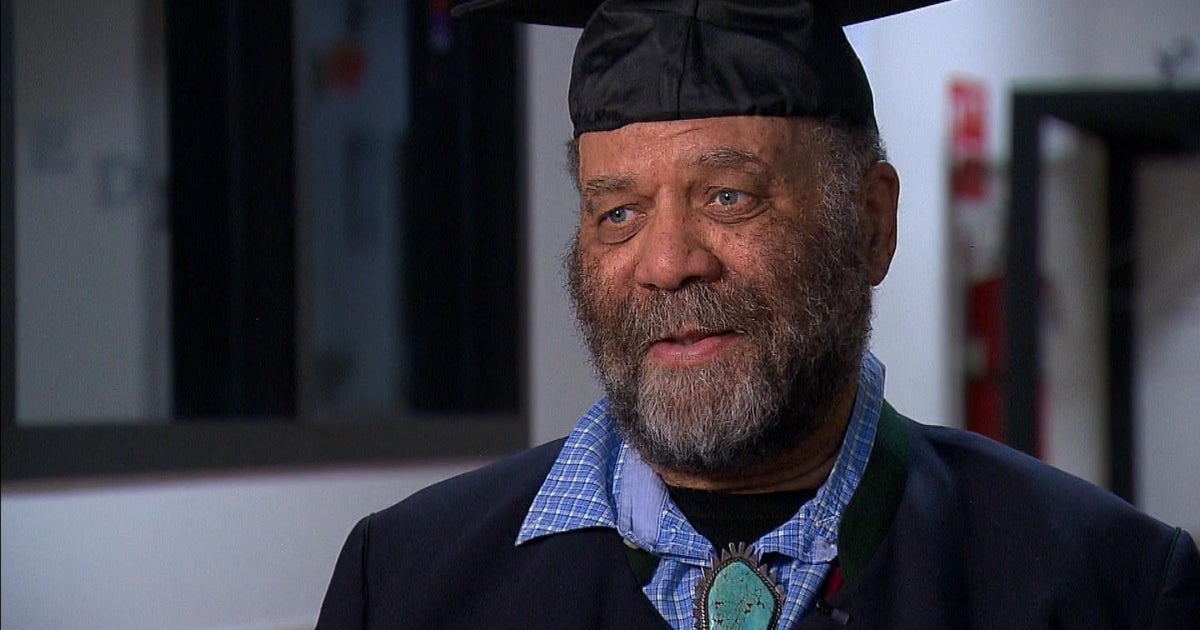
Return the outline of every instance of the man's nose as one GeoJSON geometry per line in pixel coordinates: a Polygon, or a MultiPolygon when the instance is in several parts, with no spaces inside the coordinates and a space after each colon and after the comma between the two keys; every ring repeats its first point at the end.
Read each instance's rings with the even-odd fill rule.
{"type": "Polygon", "coordinates": [[[680,289],[693,281],[711,282],[721,278],[721,263],[700,234],[700,226],[684,212],[667,210],[659,212],[643,235],[642,246],[634,277],[636,282],[646,288],[671,291],[680,289]]]}

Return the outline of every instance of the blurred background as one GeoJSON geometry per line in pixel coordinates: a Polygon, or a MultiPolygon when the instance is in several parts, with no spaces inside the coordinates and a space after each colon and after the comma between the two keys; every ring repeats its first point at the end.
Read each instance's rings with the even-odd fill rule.
{"type": "MultiPolygon", "coordinates": [[[[563,149],[572,132],[564,104],[576,30],[449,20],[449,1],[357,0],[191,3],[156,0],[3,0],[3,458],[0,626],[7,628],[290,629],[312,627],[341,542],[355,520],[435,481],[564,434],[598,395],[564,295],[560,260],[578,212],[563,149]]],[[[887,366],[886,396],[901,412],[924,422],[966,427],[1012,444],[1123,496],[1152,514],[1200,535],[1200,432],[1192,398],[1200,372],[1200,9],[1193,0],[957,0],[847,30],[874,85],[878,121],[902,182],[898,255],[877,295],[872,348],[887,366]]]]}

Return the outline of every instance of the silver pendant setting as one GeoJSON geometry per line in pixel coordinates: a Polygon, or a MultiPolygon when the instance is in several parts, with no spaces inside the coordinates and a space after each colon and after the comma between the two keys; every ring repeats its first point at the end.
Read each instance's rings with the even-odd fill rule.
{"type": "Polygon", "coordinates": [[[697,585],[693,601],[694,629],[699,630],[773,630],[778,624],[784,599],[783,589],[772,578],[759,553],[750,545],[743,543],[732,543],[719,556],[714,557],[712,567],[702,569],[702,576],[697,585]]]}

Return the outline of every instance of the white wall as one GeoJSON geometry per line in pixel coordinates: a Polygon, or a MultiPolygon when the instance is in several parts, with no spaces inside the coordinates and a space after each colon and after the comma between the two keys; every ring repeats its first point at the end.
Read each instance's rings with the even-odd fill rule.
{"type": "Polygon", "coordinates": [[[902,178],[898,252],[891,273],[878,292],[873,348],[888,367],[888,398],[903,412],[926,422],[962,425],[958,354],[959,327],[951,301],[950,235],[947,211],[948,183],[947,177],[948,81],[957,74],[986,81],[992,93],[988,154],[999,157],[1008,137],[1006,92],[1014,81],[1032,77],[1072,76],[1080,71],[1084,35],[1075,18],[1085,10],[1083,3],[988,0],[960,0],[855,27],[850,32],[871,42],[863,60],[876,96],[876,110],[882,134],[902,178]]]}
{"type": "MultiPolygon", "coordinates": [[[[5,628],[280,628],[311,626],[341,540],[359,515],[389,504],[430,482],[481,463],[460,462],[384,470],[322,472],[130,481],[61,488],[5,489],[0,501],[2,531],[0,625],[5,628]]],[[[880,293],[874,347],[889,365],[888,396],[904,411],[927,421],[957,423],[957,385],[949,358],[951,341],[943,279],[947,276],[943,153],[945,74],[960,71],[989,79],[998,95],[1025,78],[1102,74],[1108,69],[1146,76],[1154,70],[1145,52],[1176,32],[1198,33],[1193,0],[1169,2],[962,0],[859,28],[855,35],[869,50],[865,62],[876,89],[880,121],[903,180],[900,255],[880,293]],[[1132,40],[1107,36],[1119,23],[1132,40]]],[[[528,84],[531,233],[530,321],[533,435],[537,441],[563,434],[596,392],[568,320],[557,260],[575,217],[574,194],[562,173],[562,141],[569,136],[563,88],[573,34],[553,29],[530,29],[526,50],[532,64],[528,84]]],[[[1006,142],[1006,102],[1000,100],[993,115],[996,155],[1006,142]]]]}
{"type": "Polygon", "coordinates": [[[438,480],[477,466],[480,462],[459,462],[395,469],[157,479],[5,491],[0,502],[0,563],[0,627],[16,630],[125,629],[261,629],[311,628],[342,541],[357,519],[438,480]]]}
{"type": "Polygon", "coordinates": [[[14,92],[15,169],[16,180],[15,221],[21,234],[16,247],[16,285],[17,415],[26,423],[108,421],[113,418],[165,417],[169,374],[165,367],[167,330],[166,301],[156,289],[167,271],[163,247],[166,237],[154,185],[161,181],[160,156],[148,123],[161,122],[164,114],[153,107],[161,104],[142,88],[146,69],[141,48],[144,4],[141,0],[14,1],[14,74],[35,79],[15,81],[14,92]],[[41,290],[37,287],[63,287],[62,291],[41,290]]]}
{"type": "Polygon", "coordinates": [[[1200,262],[1200,222],[1195,221],[1200,204],[1200,154],[1188,156],[1145,159],[1139,166],[1137,177],[1137,299],[1135,305],[1135,458],[1135,491],[1139,505],[1160,518],[1188,529],[1195,536],[1200,536],[1200,475],[1195,464],[1200,460],[1200,424],[1197,420],[1195,396],[1200,377],[1200,262]]]}
{"type": "MultiPolygon", "coordinates": [[[[888,367],[888,397],[901,411],[927,422],[961,425],[957,319],[951,300],[946,155],[949,77],[959,75],[986,81],[992,91],[989,152],[995,162],[1004,165],[1009,141],[1010,91],[1016,86],[1075,84],[1145,84],[1156,79],[1158,51],[1185,35],[1200,43],[1200,13],[1194,0],[1150,0],[1135,3],[1122,0],[956,0],[895,17],[849,28],[849,34],[858,44],[876,96],[877,117],[902,183],[898,253],[891,272],[878,293],[873,348],[888,367]]],[[[1194,62],[1185,69],[1193,84],[1200,75],[1200,64],[1194,62]]]]}
{"type": "Polygon", "coordinates": [[[529,392],[533,442],[538,443],[566,435],[579,416],[599,395],[582,345],[578,340],[565,290],[561,259],[578,219],[578,199],[566,167],[566,141],[574,135],[566,106],[566,95],[573,51],[579,33],[576,29],[538,27],[526,29],[525,47],[527,87],[527,110],[525,122],[529,137],[525,157],[528,168],[528,251],[530,317],[526,334],[531,343],[530,354],[531,382],[529,392]]]}

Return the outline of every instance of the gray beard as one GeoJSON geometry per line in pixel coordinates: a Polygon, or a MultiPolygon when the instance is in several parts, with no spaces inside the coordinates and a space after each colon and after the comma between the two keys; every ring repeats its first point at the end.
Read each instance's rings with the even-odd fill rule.
{"type": "Polygon", "coordinates": [[[600,283],[595,270],[587,269],[575,242],[567,259],[568,283],[579,326],[620,431],[646,462],[668,469],[697,474],[726,474],[743,470],[795,448],[814,432],[847,382],[855,376],[870,330],[870,284],[855,209],[828,212],[816,230],[790,224],[778,242],[762,244],[765,273],[755,278],[728,276],[713,284],[693,283],[673,292],[635,289],[623,292],[600,283]],[[745,341],[706,365],[691,367],[666,367],[649,362],[646,353],[652,341],[684,328],[742,331],[745,341]]]}
{"type": "MultiPolygon", "coordinates": [[[[743,466],[743,460],[770,452],[760,442],[781,417],[781,403],[785,395],[778,386],[777,379],[767,375],[767,366],[744,366],[746,357],[736,357],[695,368],[675,368],[648,367],[642,371],[635,392],[611,382],[605,387],[621,430],[646,460],[676,470],[691,472],[722,472],[743,466]]],[[[792,416],[799,420],[797,429],[808,432],[803,418],[792,416]]]]}

